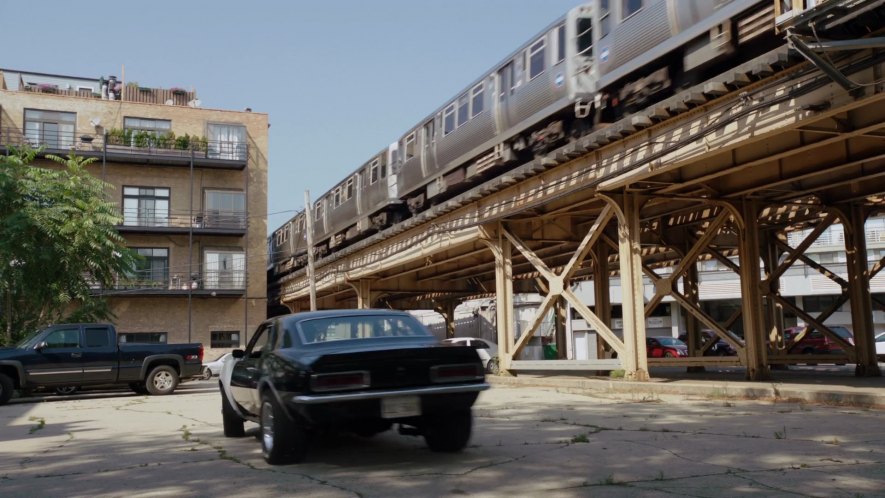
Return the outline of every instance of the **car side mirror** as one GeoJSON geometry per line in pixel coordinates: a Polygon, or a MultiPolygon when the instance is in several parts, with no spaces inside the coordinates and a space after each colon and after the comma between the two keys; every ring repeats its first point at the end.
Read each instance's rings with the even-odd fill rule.
{"type": "Polygon", "coordinates": [[[231,353],[232,357],[236,359],[240,359],[244,358],[245,355],[244,350],[238,349],[234,349],[231,353]]]}
{"type": "Polygon", "coordinates": [[[37,351],[42,352],[42,350],[48,347],[48,343],[45,341],[41,341],[35,345],[34,348],[37,351]]]}

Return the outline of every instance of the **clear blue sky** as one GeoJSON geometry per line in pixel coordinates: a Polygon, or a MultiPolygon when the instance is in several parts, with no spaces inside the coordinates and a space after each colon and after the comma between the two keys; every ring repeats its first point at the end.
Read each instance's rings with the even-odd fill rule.
{"type": "Polygon", "coordinates": [[[124,64],[127,80],[154,87],[195,87],[204,107],[241,110],[247,107],[270,114],[268,225],[271,232],[303,207],[303,191],[308,188],[315,199],[515,49],[581,0],[350,0],[328,1],[175,1],[74,3],[66,1],[0,0],[0,48],[0,67],[77,76],[119,75],[124,64]]]}

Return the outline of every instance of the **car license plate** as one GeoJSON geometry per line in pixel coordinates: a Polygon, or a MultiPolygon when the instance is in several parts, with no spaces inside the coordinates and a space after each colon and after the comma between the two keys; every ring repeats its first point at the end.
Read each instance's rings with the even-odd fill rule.
{"type": "Polygon", "coordinates": [[[416,396],[402,396],[404,397],[381,398],[381,414],[382,418],[397,418],[415,416],[421,416],[421,410],[420,397],[416,396]]]}

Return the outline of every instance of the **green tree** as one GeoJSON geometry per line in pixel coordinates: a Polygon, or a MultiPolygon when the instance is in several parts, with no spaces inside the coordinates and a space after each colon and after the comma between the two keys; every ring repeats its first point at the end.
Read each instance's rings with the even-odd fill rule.
{"type": "Polygon", "coordinates": [[[120,275],[130,274],[138,257],[123,245],[124,241],[114,227],[122,221],[117,209],[105,196],[108,184],[90,175],[85,166],[95,160],[69,155],[67,159],[49,155],[45,157],[62,165],[61,169],[42,168],[31,165],[38,151],[24,149],[0,158],[0,311],[3,327],[1,343],[11,344],[27,333],[50,323],[105,320],[113,317],[105,300],[91,291],[94,285],[109,286],[120,275]]]}

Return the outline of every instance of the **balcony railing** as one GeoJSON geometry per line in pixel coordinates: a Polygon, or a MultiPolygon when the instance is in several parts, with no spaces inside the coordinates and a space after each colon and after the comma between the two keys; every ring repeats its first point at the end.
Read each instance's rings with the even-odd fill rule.
{"type": "MultiPolygon", "coordinates": [[[[196,92],[173,88],[169,89],[140,87],[132,85],[127,85],[122,88],[122,98],[116,99],[129,102],[186,106],[194,104],[198,105],[196,92]]],[[[26,92],[50,94],[86,98],[102,99],[101,94],[94,92],[90,89],[70,89],[60,88],[56,85],[48,84],[39,84],[35,85],[21,85],[19,88],[26,92]]]]}
{"type": "Polygon", "coordinates": [[[162,139],[154,137],[124,140],[118,136],[80,132],[62,132],[26,131],[13,127],[2,127],[0,131],[0,148],[17,147],[45,148],[48,152],[64,152],[73,151],[82,155],[123,154],[137,156],[165,157],[183,159],[189,158],[240,162],[245,163],[249,156],[248,144],[243,142],[193,139],[189,140],[162,139]]]}
{"type": "Polygon", "coordinates": [[[148,228],[152,231],[160,231],[164,228],[206,230],[214,229],[225,230],[245,230],[247,226],[247,215],[241,211],[224,211],[218,210],[196,211],[192,214],[188,212],[174,212],[140,209],[124,209],[121,214],[123,218],[121,228],[148,228]]]}
{"type": "Polygon", "coordinates": [[[246,283],[246,275],[245,270],[206,270],[201,273],[194,273],[189,277],[185,274],[133,276],[120,278],[113,285],[103,287],[96,284],[92,286],[93,292],[106,294],[186,294],[190,293],[209,294],[216,292],[239,294],[245,291],[246,283]]]}

